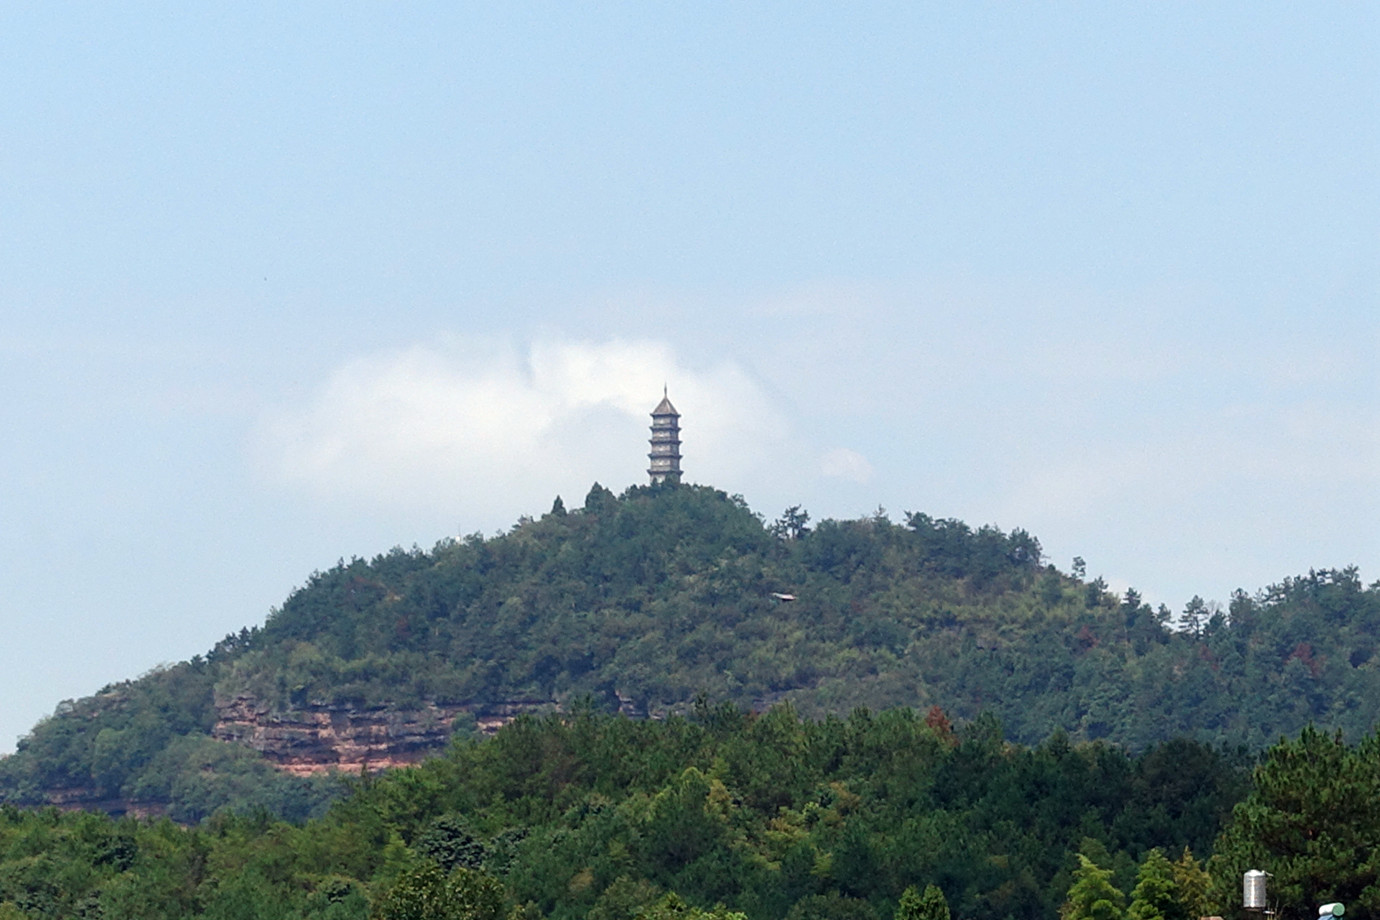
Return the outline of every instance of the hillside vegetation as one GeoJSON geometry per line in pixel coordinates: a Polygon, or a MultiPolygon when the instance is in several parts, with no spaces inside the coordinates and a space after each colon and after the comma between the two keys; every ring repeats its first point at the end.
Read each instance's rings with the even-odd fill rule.
{"type": "Polygon", "coordinates": [[[461,741],[419,766],[361,778],[323,817],[294,826],[257,814],[219,813],[198,826],[0,806],[0,918],[367,920],[971,920],[1189,920],[1205,916],[1239,917],[1241,871],[1259,867],[1271,873],[1271,902],[1280,917],[1313,916],[1319,903],[1344,900],[1348,918],[1380,917],[1380,858],[1371,844],[1380,814],[1380,758],[1375,734],[1353,746],[1312,728],[1274,746],[1249,777],[1240,759],[1188,740],[1167,741],[1135,757],[1105,742],[1073,742],[1060,732],[1033,749],[1002,741],[994,718],[985,715],[956,731],[938,714],[903,709],[803,721],[784,703],[758,715],[701,702],[688,716],[648,721],[602,714],[581,703],[561,715],[521,717],[490,739],[461,741]]]}
{"type": "Polygon", "coordinates": [[[399,549],[315,574],[259,627],[226,638],[208,654],[62,705],[0,763],[0,797],[14,803],[153,804],[193,822],[224,806],[261,806],[294,819],[318,813],[340,789],[329,777],[301,779],[276,772],[253,751],[209,736],[224,706],[249,701],[272,716],[328,706],[414,710],[432,703],[460,707],[454,728],[463,736],[475,730],[468,708],[499,700],[568,708],[575,703],[659,718],[690,711],[697,700],[760,710],[785,700],[804,718],[846,715],[859,707],[939,709],[960,725],[988,713],[1008,739],[1034,747],[1058,731],[1074,741],[1104,741],[1139,753],[1176,738],[1258,750],[1312,722],[1360,738],[1380,709],[1380,585],[1364,586],[1355,569],[1317,570],[1249,595],[1238,591],[1225,611],[1195,600],[1180,615],[1144,604],[1133,590],[1118,599],[1103,584],[1047,566],[1034,536],[909,513],[896,523],[881,513],[861,520],[811,522],[799,508],[768,524],[741,500],[703,486],[633,487],[618,497],[596,484],[581,507],[522,520],[504,535],[443,541],[430,551],[399,549]]]}
{"type": "MultiPolygon", "coordinates": [[[[634,720],[577,706],[562,717],[522,717],[491,739],[464,741],[418,767],[363,779],[322,818],[297,826],[223,813],[193,829],[137,821],[0,809],[0,917],[194,917],[465,918],[469,920],[694,919],[718,905],[758,920],[889,920],[907,887],[935,885],[959,917],[1053,918],[1073,879],[1074,853],[1088,853],[1128,891],[1143,857],[1156,847],[1177,861],[1187,879],[1202,878],[1201,858],[1247,786],[1242,765],[1192,741],[1170,742],[1135,758],[1105,743],[1074,744],[1060,734],[1033,750],[1005,744],[989,716],[956,733],[939,717],[924,719],[907,709],[803,721],[784,703],[757,717],[731,706],[699,706],[686,718],[634,720]]],[[[1201,910],[1206,880],[1183,901],[1201,910]]]]}

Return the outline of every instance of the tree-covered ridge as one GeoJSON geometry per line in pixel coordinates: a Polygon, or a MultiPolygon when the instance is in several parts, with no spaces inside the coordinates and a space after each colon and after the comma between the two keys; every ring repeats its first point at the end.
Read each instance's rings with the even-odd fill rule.
{"type": "Polygon", "coordinates": [[[688,718],[637,720],[603,714],[582,703],[564,716],[523,717],[491,739],[464,741],[419,767],[365,778],[324,816],[298,826],[224,813],[197,827],[0,808],[0,917],[333,917],[463,916],[475,920],[694,918],[718,905],[754,920],[888,920],[909,888],[924,889],[929,911],[943,903],[958,917],[1054,917],[1073,881],[1077,853],[1092,854],[1127,891],[1144,856],[1157,846],[1195,867],[1246,787],[1241,764],[1193,741],[1169,742],[1135,757],[1104,743],[1074,744],[1062,734],[1033,749],[1007,743],[988,716],[956,733],[937,712],[925,717],[906,709],[804,721],[784,704],[756,716],[729,705],[699,705],[688,718]],[[446,892],[470,906],[461,914],[407,913],[446,892]]]}
{"type": "Polygon", "coordinates": [[[399,549],[316,573],[259,627],[227,638],[208,654],[62,706],[0,764],[0,796],[15,803],[63,802],[68,790],[86,790],[87,798],[166,803],[178,819],[196,821],[222,806],[256,803],[299,817],[318,812],[331,784],[276,775],[254,753],[213,741],[207,734],[226,704],[247,699],[279,715],[324,705],[414,709],[426,703],[470,704],[514,699],[557,706],[588,697],[599,708],[654,715],[688,711],[697,698],[758,710],[785,699],[804,715],[846,714],[857,707],[940,707],[961,723],[992,713],[1012,739],[1033,746],[1060,730],[1073,740],[1104,740],[1140,751],[1175,737],[1260,748],[1313,722],[1360,738],[1380,709],[1380,583],[1364,587],[1355,569],[1316,571],[1250,595],[1238,591],[1225,611],[1195,599],[1180,617],[1145,604],[1133,590],[1118,599],[1102,583],[1046,565],[1034,536],[909,513],[896,523],[881,512],[859,520],[812,522],[796,507],[769,524],[738,498],[698,486],[633,487],[618,497],[596,484],[581,507],[522,520],[504,535],[443,541],[429,551],[399,549]]]}
{"type": "Polygon", "coordinates": [[[884,688],[863,700],[850,687],[894,671],[916,632],[937,624],[1004,616],[993,604],[1035,577],[1039,545],[1022,533],[1009,537],[990,527],[974,533],[958,522],[942,522],[930,532],[899,527],[881,518],[850,522],[827,521],[794,539],[779,539],[741,502],[698,487],[630,489],[620,500],[596,486],[580,511],[524,521],[503,537],[443,543],[430,553],[397,551],[368,563],[357,561],[317,576],[275,613],[218,691],[271,695],[282,707],[312,701],[388,702],[417,700],[550,699],[589,693],[614,705],[620,696],[653,713],[685,706],[699,694],[749,705],[786,695],[808,698],[823,683],[821,698],[801,701],[810,710],[895,701],[901,688],[884,688]]]}
{"type": "Polygon", "coordinates": [[[1028,534],[908,513],[902,525],[880,514],[854,521],[824,521],[812,529],[797,508],[768,526],[740,501],[703,487],[632,488],[619,499],[596,485],[582,510],[523,521],[502,537],[441,543],[432,553],[396,551],[368,562],[357,560],[317,576],[274,614],[216,688],[220,694],[250,691],[286,708],[315,700],[411,704],[420,700],[561,699],[585,694],[656,714],[681,709],[700,694],[750,707],[788,698],[805,714],[845,713],[856,706],[939,705],[962,719],[993,710],[1016,739],[1034,744],[1059,727],[1080,738],[1103,738],[1139,747],[1180,735],[1262,746],[1312,720],[1342,728],[1353,738],[1367,730],[1380,687],[1374,656],[1380,619],[1380,586],[1363,587],[1355,569],[1309,573],[1251,596],[1238,592],[1227,611],[1213,611],[1196,599],[1183,614],[1189,629],[1176,632],[1170,611],[1153,609],[1132,592],[1118,600],[1097,580],[1085,582],[1042,564],[1039,542],[1028,534]]]}

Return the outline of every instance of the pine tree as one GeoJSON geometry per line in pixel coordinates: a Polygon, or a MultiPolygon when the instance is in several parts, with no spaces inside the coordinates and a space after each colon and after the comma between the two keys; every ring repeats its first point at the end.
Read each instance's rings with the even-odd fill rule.
{"type": "Polygon", "coordinates": [[[1111,870],[1101,869],[1083,853],[1078,853],[1079,866],[1074,873],[1074,880],[1069,890],[1067,899],[1060,912],[1061,920],[1122,920],[1123,914],[1124,894],[1110,883],[1111,870]]]}
{"type": "Polygon", "coordinates": [[[922,895],[914,886],[909,886],[902,895],[894,916],[894,920],[950,920],[950,910],[946,899],[941,889],[932,884],[927,884],[922,895]]]}
{"type": "Polygon", "coordinates": [[[1189,920],[1178,889],[1173,866],[1158,848],[1150,850],[1139,869],[1137,883],[1132,893],[1130,905],[1127,912],[1127,920],[1189,920]]]}
{"type": "Polygon", "coordinates": [[[1248,868],[1271,872],[1270,902],[1280,913],[1308,914],[1323,902],[1340,901],[1349,909],[1380,916],[1380,852],[1374,845],[1376,828],[1380,826],[1380,736],[1370,735],[1352,750],[1339,735],[1329,735],[1310,726],[1302,730],[1296,741],[1282,740],[1255,771],[1255,791],[1234,808],[1231,823],[1216,843],[1210,866],[1213,904],[1224,911],[1240,904],[1240,878],[1248,868]]]}
{"type": "Polygon", "coordinates": [[[1171,864],[1180,902],[1183,906],[1187,917],[1191,920],[1210,914],[1208,896],[1210,877],[1202,864],[1193,855],[1186,846],[1179,860],[1171,864]]]}
{"type": "Polygon", "coordinates": [[[929,883],[921,897],[921,920],[950,920],[950,912],[948,903],[941,889],[929,883]]]}

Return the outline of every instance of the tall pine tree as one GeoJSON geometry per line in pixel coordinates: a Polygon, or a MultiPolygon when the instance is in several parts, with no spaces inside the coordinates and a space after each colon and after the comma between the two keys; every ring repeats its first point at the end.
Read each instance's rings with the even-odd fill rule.
{"type": "Polygon", "coordinates": [[[1173,865],[1157,847],[1150,850],[1139,868],[1137,882],[1132,892],[1130,905],[1127,911],[1127,920],[1189,920],[1185,906],[1180,898],[1173,865]]]}
{"type": "Polygon", "coordinates": [[[1060,912],[1061,920],[1122,920],[1123,914],[1124,894],[1110,882],[1112,870],[1101,869],[1083,853],[1078,853],[1079,866],[1074,872],[1074,880],[1068,892],[1067,899],[1060,912]]]}

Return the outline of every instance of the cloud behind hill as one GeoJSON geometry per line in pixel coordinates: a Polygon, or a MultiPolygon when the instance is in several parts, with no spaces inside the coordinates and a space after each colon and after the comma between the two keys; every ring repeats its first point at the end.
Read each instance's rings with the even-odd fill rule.
{"type": "MultiPolygon", "coordinates": [[[[367,504],[424,507],[452,495],[471,516],[486,517],[514,507],[530,510],[560,493],[577,498],[596,480],[617,488],[642,480],[649,415],[664,386],[687,421],[687,478],[708,483],[739,481],[796,454],[785,447],[792,438],[783,412],[748,372],[730,361],[705,368],[688,367],[665,342],[616,338],[598,342],[550,337],[519,346],[507,341],[458,338],[363,356],[342,365],[299,404],[281,406],[266,417],[258,433],[256,449],[262,470],[287,486],[304,488],[321,498],[367,504]]],[[[779,470],[793,477],[800,470],[779,470]]]]}

